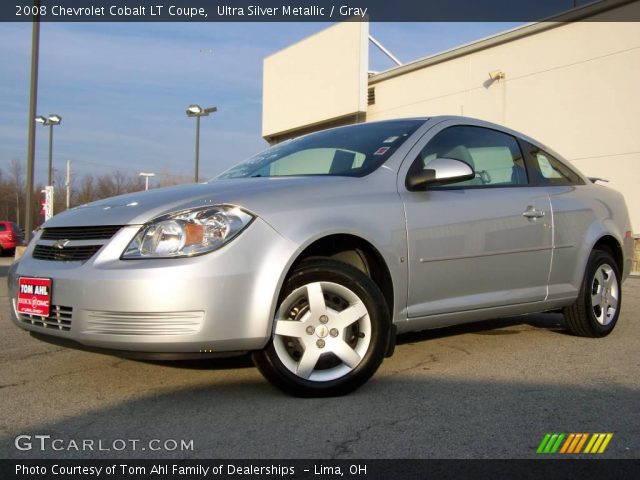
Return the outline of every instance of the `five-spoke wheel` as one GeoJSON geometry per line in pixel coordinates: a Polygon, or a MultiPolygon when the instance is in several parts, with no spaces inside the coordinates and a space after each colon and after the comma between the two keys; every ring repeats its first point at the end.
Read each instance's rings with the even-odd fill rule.
{"type": "Polygon", "coordinates": [[[603,263],[597,269],[592,281],[591,292],[591,303],[594,315],[599,324],[607,325],[612,321],[616,314],[618,307],[619,290],[618,281],[612,267],[608,263],[603,263]]]}
{"type": "Polygon", "coordinates": [[[254,361],[262,373],[277,386],[293,394],[305,396],[321,396],[345,394],[357,388],[373,374],[383,359],[389,339],[390,325],[389,316],[383,296],[374,282],[361,271],[347,264],[331,260],[313,260],[304,262],[295,270],[285,285],[274,321],[272,338],[266,349],[254,354],[254,361]]]}
{"type": "Polygon", "coordinates": [[[609,251],[596,249],[592,251],[588,261],[579,297],[574,304],[564,309],[568,329],[575,335],[589,337],[600,337],[608,335],[614,328],[619,315],[621,303],[620,274],[616,262],[609,251]]]}

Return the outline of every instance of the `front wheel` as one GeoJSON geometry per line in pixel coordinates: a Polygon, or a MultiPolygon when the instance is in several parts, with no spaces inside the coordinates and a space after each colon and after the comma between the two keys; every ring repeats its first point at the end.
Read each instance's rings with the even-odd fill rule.
{"type": "Polygon", "coordinates": [[[620,282],[620,274],[615,260],[608,251],[600,250],[593,250],[590,255],[584,277],[579,296],[574,304],[564,309],[564,313],[569,331],[574,335],[586,337],[602,337],[608,335],[614,328],[619,317],[622,300],[622,294],[620,282]]]}
{"type": "Polygon", "coordinates": [[[271,383],[288,393],[298,396],[334,396],[347,394],[360,386],[370,378],[382,362],[389,341],[390,331],[390,318],[384,297],[375,283],[361,271],[345,263],[327,259],[320,259],[302,262],[285,282],[274,321],[271,339],[264,350],[253,353],[254,364],[271,383]]]}

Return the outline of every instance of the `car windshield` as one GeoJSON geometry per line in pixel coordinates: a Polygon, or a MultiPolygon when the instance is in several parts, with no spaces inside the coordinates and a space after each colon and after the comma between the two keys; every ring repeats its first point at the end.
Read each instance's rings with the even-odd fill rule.
{"type": "Polygon", "coordinates": [[[338,176],[364,176],[376,169],[385,162],[425,120],[399,120],[342,127],[315,133],[276,145],[254,156],[224,172],[216,178],[221,179],[249,177],[265,177],[311,175],[338,176]]]}

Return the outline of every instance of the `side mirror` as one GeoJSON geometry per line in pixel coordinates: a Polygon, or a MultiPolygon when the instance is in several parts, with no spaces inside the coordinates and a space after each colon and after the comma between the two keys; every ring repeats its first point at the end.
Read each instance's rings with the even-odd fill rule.
{"type": "Polygon", "coordinates": [[[462,161],[454,159],[439,157],[428,163],[428,168],[409,172],[405,183],[408,190],[413,191],[425,190],[430,186],[443,185],[468,180],[475,178],[475,173],[469,165],[462,161]]]}

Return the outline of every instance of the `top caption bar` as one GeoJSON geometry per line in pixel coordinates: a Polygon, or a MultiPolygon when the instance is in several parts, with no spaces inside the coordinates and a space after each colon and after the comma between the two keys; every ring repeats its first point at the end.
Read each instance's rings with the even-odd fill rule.
{"type": "Polygon", "coordinates": [[[233,0],[69,0],[3,0],[0,5],[0,22],[31,22],[37,13],[40,22],[289,22],[329,22],[352,21],[393,22],[485,22],[489,21],[520,22],[533,22],[553,17],[553,21],[640,21],[640,0],[602,0],[593,2],[582,0],[318,0],[247,0],[243,1],[233,0]]]}

